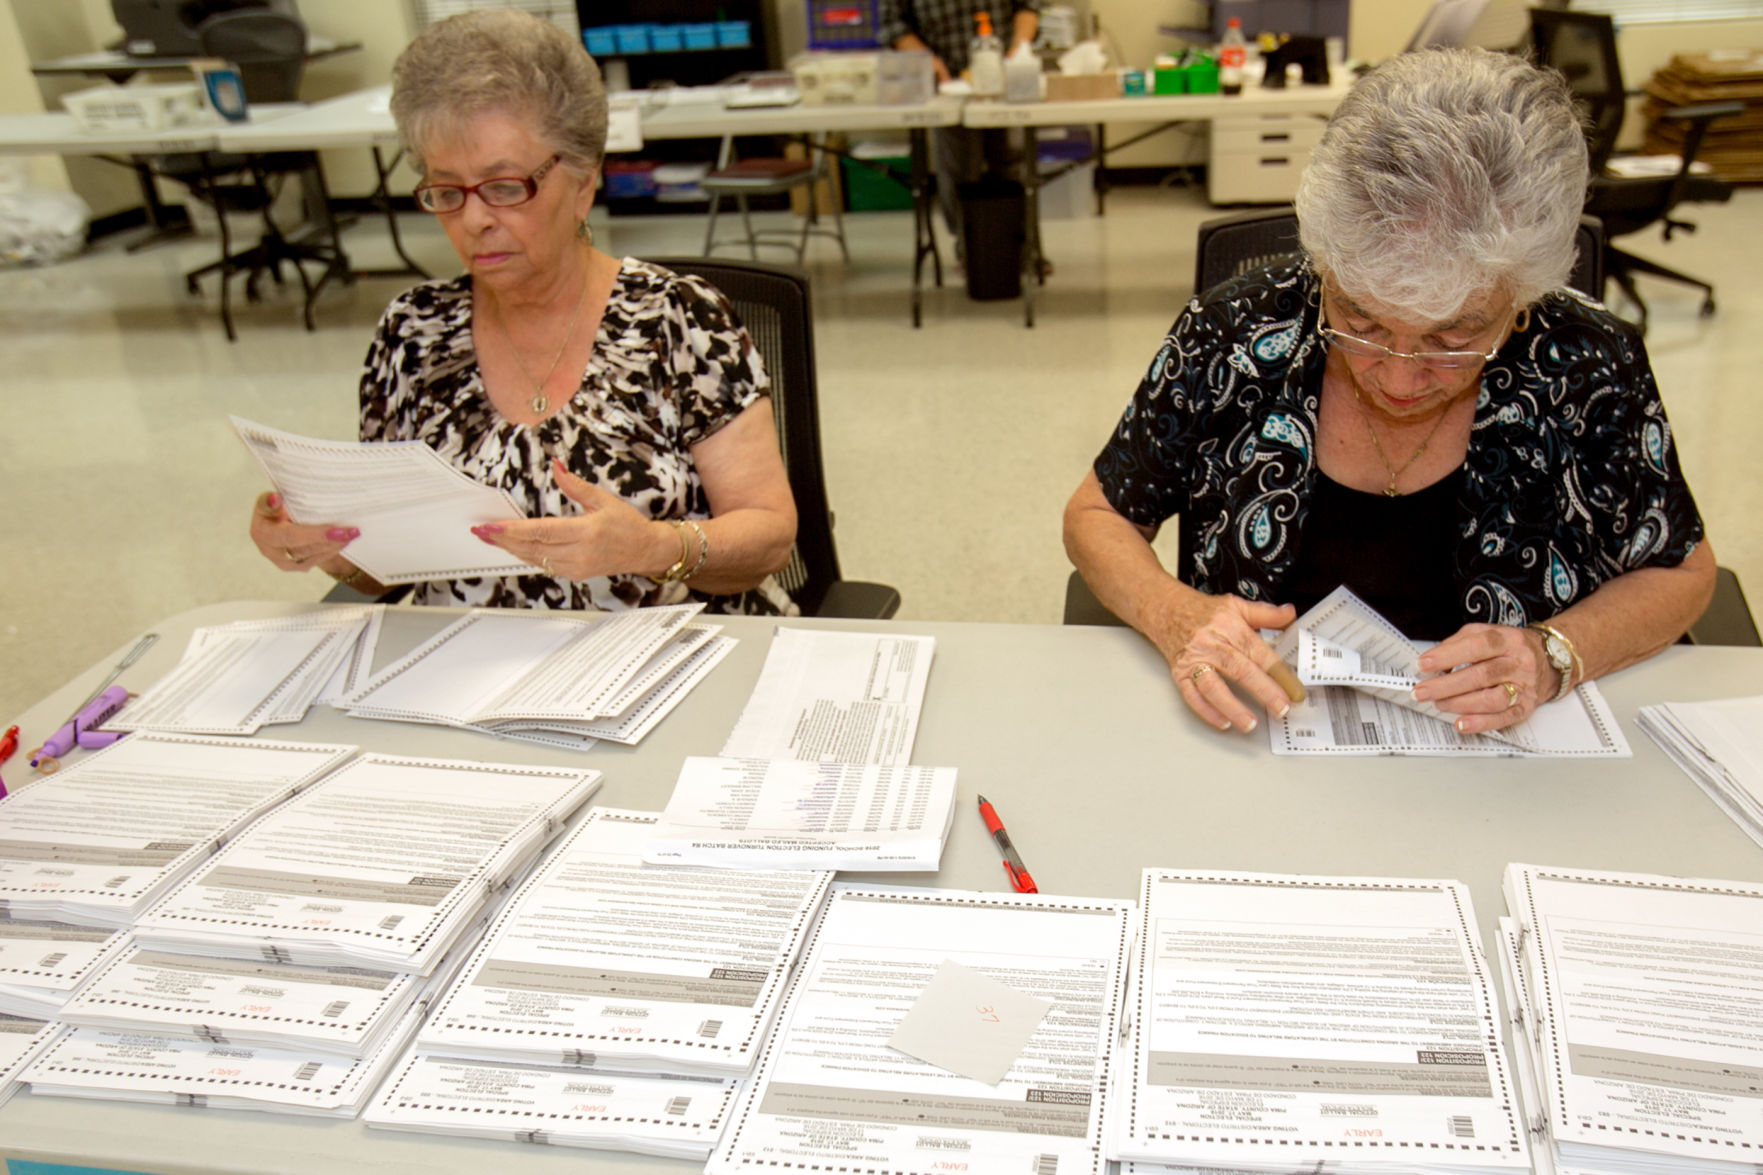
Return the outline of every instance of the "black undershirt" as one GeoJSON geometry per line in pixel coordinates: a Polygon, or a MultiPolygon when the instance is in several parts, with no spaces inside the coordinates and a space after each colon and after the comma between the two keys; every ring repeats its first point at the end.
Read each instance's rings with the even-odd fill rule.
{"type": "Polygon", "coordinates": [[[1275,601],[1293,603],[1301,614],[1343,583],[1412,639],[1437,640],[1452,634],[1465,623],[1453,573],[1456,503],[1463,472],[1460,468],[1415,493],[1395,497],[1355,490],[1340,484],[1317,469],[1315,486],[1292,568],[1276,592],[1275,601]]]}

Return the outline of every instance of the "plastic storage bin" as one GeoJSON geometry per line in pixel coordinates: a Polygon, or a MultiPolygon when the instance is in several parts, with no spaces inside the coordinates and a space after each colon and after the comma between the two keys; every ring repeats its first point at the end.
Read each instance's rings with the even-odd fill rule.
{"type": "Polygon", "coordinates": [[[205,108],[199,87],[193,82],[146,85],[115,86],[106,85],[62,95],[61,102],[83,132],[150,131],[212,122],[216,119],[205,108]]]}
{"type": "Polygon", "coordinates": [[[609,27],[597,27],[582,30],[584,45],[590,55],[597,58],[611,56],[617,54],[617,40],[615,30],[609,27]]]}
{"type": "Polygon", "coordinates": [[[609,160],[603,166],[605,195],[609,199],[623,199],[649,197],[655,195],[657,189],[654,173],[658,163],[653,160],[609,160]]]}
{"type": "Polygon", "coordinates": [[[751,46],[751,26],[749,21],[719,21],[715,23],[717,45],[722,48],[745,48],[751,46]]]}
{"type": "Polygon", "coordinates": [[[877,142],[857,143],[851,150],[852,158],[842,160],[846,208],[852,212],[894,210],[908,210],[912,208],[912,196],[907,187],[857,161],[885,164],[901,174],[909,173],[910,157],[904,144],[877,142]]]}
{"type": "Polygon", "coordinates": [[[645,24],[612,26],[616,41],[617,52],[621,54],[643,54],[649,52],[649,26],[645,24]]]}
{"type": "Polygon", "coordinates": [[[875,0],[808,0],[808,48],[813,49],[873,49],[881,46],[877,37],[879,26],[875,0]]]}
{"type": "Polygon", "coordinates": [[[688,50],[707,50],[716,48],[716,27],[714,23],[687,23],[679,26],[682,33],[684,48],[688,50]]]}
{"type": "Polygon", "coordinates": [[[655,24],[650,26],[649,33],[650,50],[655,53],[678,52],[684,48],[683,35],[680,25],[655,24]]]}

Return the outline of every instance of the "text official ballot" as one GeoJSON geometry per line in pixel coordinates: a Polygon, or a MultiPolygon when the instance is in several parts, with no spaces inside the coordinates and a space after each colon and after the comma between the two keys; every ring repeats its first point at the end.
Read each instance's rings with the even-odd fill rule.
{"type": "MultiPolygon", "coordinates": [[[[766,1172],[886,1171],[893,1175],[945,1175],[950,1171],[1101,1175],[1107,1164],[1102,1128],[1132,929],[1132,903],[1097,899],[835,884],[788,991],[781,1017],[706,1169],[712,1175],[766,1172]],[[1053,1003],[1001,1081],[991,1085],[913,1057],[888,1044],[939,970],[948,961],[963,965],[1022,994],[1053,1003]]],[[[949,1020],[945,1036],[983,1040],[1001,1011],[981,1005],[949,1020]]]]}

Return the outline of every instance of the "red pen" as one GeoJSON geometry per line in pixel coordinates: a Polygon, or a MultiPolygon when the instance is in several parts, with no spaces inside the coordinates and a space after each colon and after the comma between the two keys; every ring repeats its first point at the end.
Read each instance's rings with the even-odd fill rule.
{"type": "Polygon", "coordinates": [[[1002,855],[1002,861],[1014,890],[1020,893],[1038,893],[1037,886],[1014,847],[1008,834],[993,807],[981,794],[978,798],[979,812],[995,844],[1002,855]]]}
{"type": "Polygon", "coordinates": [[[16,752],[19,742],[19,726],[11,725],[0,738],[0,764],[4,763],[16,752]]]}

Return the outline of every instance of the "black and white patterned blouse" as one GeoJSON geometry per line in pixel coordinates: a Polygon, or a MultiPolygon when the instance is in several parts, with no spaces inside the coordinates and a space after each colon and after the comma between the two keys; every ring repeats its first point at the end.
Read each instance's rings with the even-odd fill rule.
{"type": "MultiPolygon", "coordinates": [[[[1525,330],[1515,330],[1482,372],[1470,439],[1454,506],[1454,579],[1461,620],[1516,625],[1547,619],[1628,570],[1680,564],[1702,539],[1703,526],[1673,448],[1671,433],[1641,338],[1634,328],[1571,290],[1557,290],[1535,303],[1525,330]]],[[[1248,272],[1192,299],[1175,323],[1093,468],[1109,503],[1130,522],[1154,526],[1182,514],[1179,578],[1201,591],[1281,603],[1280,586],[1294,563],[1318,477],[1315,440],[1326,344],[1317,333],[1320,281],[1304,260],[1248,272]]]]}
{"type": "MultiPolygon", "coordinates": [[[[578,391],[558,412],[533,426],[509,422],[492,406],[484,387],[473,340],[470,276],[421,284],[395,299],[382,316],[367,356],[360,388],[362,441],[421,440],[475,481],[508,491],[528,518],[576,516],[581,510],[552,480],[549,461],[556,456],[576,475],[619,497],[651,519],[709,518],[708,502],[689,450],[769,392],[762,361],[724,296],[704,282],[626,257],[622,262],[578,391]]],[[[769,577],[757,589],[735,596],[705,596],[634,574],[571,581],[536,574],[417,583],[410,601],[418,604],[613,610],[701,598],[710,612],[795,613],[787,594],[769,577]]]]}

